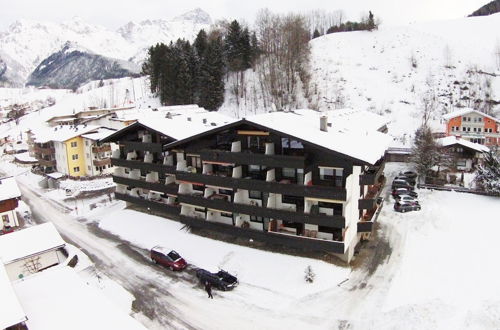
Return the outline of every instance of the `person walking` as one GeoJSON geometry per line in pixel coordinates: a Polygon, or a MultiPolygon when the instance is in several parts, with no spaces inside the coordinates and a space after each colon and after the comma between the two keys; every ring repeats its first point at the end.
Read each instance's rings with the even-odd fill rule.
{"type": "Polygon", "coordinates": [[[213,299],[212,291],[212,287],[210,283],[207,281],[205,281],[205,289],[208,295],[208,299],[209,298],[213,299]]]}

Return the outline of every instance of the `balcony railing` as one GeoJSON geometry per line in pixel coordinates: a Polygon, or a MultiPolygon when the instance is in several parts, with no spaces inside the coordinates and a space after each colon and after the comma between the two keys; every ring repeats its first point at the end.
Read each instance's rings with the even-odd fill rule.
{"type": "Polygon", "coordinates": [[[149,200],[145,198],[131,196],[131,195],[120,193],[115,192],[115,198],[121,200],[132,203],[139,206],[147,208],[151,210],[173,215],[180,215],[180,207],[177,205],[171,205],[157,201],[149,200]]]}
{"type": "Polygon", "coordinates": [[[38,161],[39,165],[47,167],[55,167],[56,165],[56,160],[52,160],[38,159],[38,161]]]}
{"type": "Polygon", "coordinates": [[[110,165],[111,164],[111,160],[110,158],[106,158],[104,159],[94,159],[93,161],[93,165],[98,167],[110,165]]]}
{"type": "Polygon", "coordinates": [[[111,152],[111,147],[108,143],[108,145],[96,146],[92,147],[92,152],[94,153],[111,152]]]}
{"type": "Polygon", "coordinates": [[[306,156],[269,155],[262,153],[255,153],[250,150],[246,150],[242,152],[232,152],[223,150],[205,149],[200,154],[202,161],[208,161],[229,163],[233,163],[239,165],[261,165],[271,167],[281,167],[300,168],[304,168],[306,156]]]}
{"type": "Polygon", "coordinates": [[[309,186],[278,182],[269,182],[261,180],[247,179],[241,179],[229,177],[222,177],[184,172],[177,172],[176,177],[178,181],[183,181],[236,189],[256,190],[260,191],[298,196],[304,197],[319,198],[333,200],[346,201],[346,189],[339,187],[309,186]]]}
{"type": "Polygon", "coordinates": [[[376,203],[378,198],[379,197],[385,183],[385,179],[380,182],[370,187],[367,193],[363,198],[359,199],[358,205],[358,209],[363,210],[370,210],[376,207],[376,203]]]}
{"type": "Polygon", "coordinates": [[[385,167],[385,163],[382,164],[378,166],[376,166],[370,167],[368,171],[360,176],[360,184],[363,185],[373,185],[377,183],[378,183],[380,176],[384,174],[383,173],[385,167]]]}
{"type": "Polygon", "coordinates": [[[111,158],[111,164],[114,166],[127,167],[125,168],[137,169],[145,171],[153,171],[161,173],[166,173],[171,174],[175,173],[175,166],[164,165],[160,163],[146,163],[141,160],[128,160],[116,158],[111,158]]]}
{"type": "Polygon", "coordinates": [[[368,233],[373,231],[374,224],[378,218],[383,206],[383,202],[381,200],[380,203],[376,203],[375,205],[376,207],[372,209],[365,213],[358,223],[357,226],[357,231],[363,233],[368,233]]]}
{"type": "Polygon", "coordinates": [[[40,147],[35,145],[34,148],[34,152],[38,154],[50,155],[55,154],[55,148],[51,147],[44,147],[46,148],[40,147]]]}
{"type": "Polygon", "coordinates": [[[232,225],[208,221],[182,215],[181,214],[180,219],[181,222],[193,227],[204,228],[241,238],[242,237],[264,242],[268,244],[279,246],[286,246],[299,249],[302,251],[319,251],[343,254],[345,247],[344,242],[333,241],[320,239],[316,239],[302,236],[290,235],[237,227],[232,225]]]}
{"type": "Polygon", "coordinates": [[[125,150],[128,151],[134,150],[139,151],[147,151],[161,153],[162,151],[162,144],[158,143],[135,142],[131,141],[123,141],[119,144],[123,145],[125,150]]]}
{"type": "Polygon", "coordinates": [[[168,185],[157,182],[148,182],[144,180],[140,179],[132,179],[113,175],[113,181],[116,183],[126,185],[130,187],[135,187],[142,188],[167,194],[177,195],[178,191],[178,185],[174,183],[168,184],[168,185]]]}
{"type": "Polygon", "coordinates": [[[334,228],[345,228],[345,219],[343,216],[320,214],[309,214],[298,211],[292,211],[263,207],[256,205],[252,205],[229,202],[229,201],[222,199],[208,199],[198,195],[184,195],[178,194],[178,202],[196,206],[228,212],[245,214],[282,220],[303,223],[314,224],[334,228]]]}

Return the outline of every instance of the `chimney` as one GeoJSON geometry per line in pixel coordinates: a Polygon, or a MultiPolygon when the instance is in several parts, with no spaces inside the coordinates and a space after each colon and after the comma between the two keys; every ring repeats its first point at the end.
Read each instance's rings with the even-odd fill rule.
{"type": "Polygon", "coordinates": [[[187,121],[191,121],[191,117],[187,117],[187,121]]]}
{"type": "Polygon", "coordinates": [[[205,118],[203,118],[203,124],[206,124],[207,123],[207,119],[205,118]]]}
{"type": "Polygon", "coordinates": [[[168,119],[172,119],[172,115],[171,112],[167,112],[166,117],[168,119]]]}
{"type": "Polygon", "coordinates": [[[328,117],[324,115],[323,114],[320,118],[320,130],[326,132],[328,131],[328,125],[327,121],[328,117]]]}

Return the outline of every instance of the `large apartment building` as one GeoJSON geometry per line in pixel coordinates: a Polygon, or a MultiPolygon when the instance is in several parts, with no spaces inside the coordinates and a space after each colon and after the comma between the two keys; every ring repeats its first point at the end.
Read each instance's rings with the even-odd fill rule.
{"type": "Polygon", "coordinates": [[[471,142],[481,144],[488,146],[495,146],[500,145],[500,120],[494,117],[472,109],[467,108],[452,112],[442,116],[446,123],[446,135],[459,137],[471,142]]]}
{"type": "Polygon", "coordinates": [[[347,112],[331,113],[330,118],[314,110],[299,110],[292,112],[276,112],[258,115],[220,125],[204,115],[187,121],[171,116],[150,126],[140,121],[108,137],[104,142],[117,142],[121,148],[113,155],[112,164],[116,166],[114,180],[117,185],[116,198],[173,216],[189,226],[211,229],[233,235],[308,250],[324,251],[337,254],[350,262],[357,242],[370,235],[380,203],[376,202],[383,186],[384,153],[391,138],[380,132],[386,129],[385,122],[372,113],[347,112]],[[352,122],[349,118],[359,117],[361,122],[352,122]]]}

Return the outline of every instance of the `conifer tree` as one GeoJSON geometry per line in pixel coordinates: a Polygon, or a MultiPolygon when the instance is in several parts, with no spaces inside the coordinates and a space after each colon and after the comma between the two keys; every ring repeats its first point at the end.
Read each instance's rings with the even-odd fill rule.
{"type": "Polygon", "coordinates": [[[212,33],[208,41],[207,47],[204,58],[200,66],[201,67],[200,78],[200,95],[198,104],[208,110],[215,111],[224,103],[224,78],[225,66],[223,58],[223,45],[221,36],[216,32],[212,33]]]}
{"type": "Polygon", "coordinates": [[[488,153],[483,153],[484,157],[484,164],[477,166],[477,172],[475,178],[476,183],[485,191],[493,194],[500,195],[500,159],[496,156],[494,152],[490,150],[488,153]]]}
{"type": "Polygon", "coordinates": [[[319,29],[315,29],[313,33],[312,38],[313,39],[317,38],[321,36],[318,30],[319,29]]]}
{"type": "Polygon", "coordinates": [[[425,183],[425,178],[433,167],[440,164],[440,155],[439,148],[437,144],[432,135],[431,129],[427,125],[422,125],[415,133],[414,143],[412,148],[411,161],[416,164],[416,170],[420,177],[425,183]]]}

